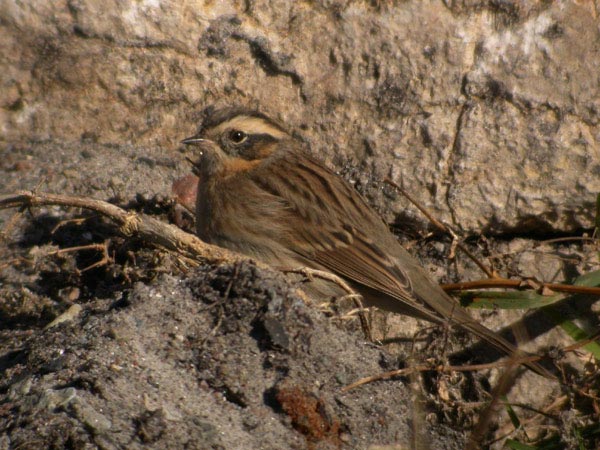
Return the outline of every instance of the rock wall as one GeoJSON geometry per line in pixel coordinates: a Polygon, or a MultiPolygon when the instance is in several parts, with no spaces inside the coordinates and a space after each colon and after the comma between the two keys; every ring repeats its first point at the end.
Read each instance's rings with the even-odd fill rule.
{"type": "Polygon", "coordinates": [[[468,232],[578,231],[592,225],[595,196],[600,190],[600,35],[597,4],[593,2],[361,1],[290,2],[273,0],[227,1],[147,1],[88,0],[19,2],[4,0],[0,3],[0,131],[4,144],[42,140],[65,141],[93,140],[102,143],[160,146],[168,157],[183,159],[177,143],[194,130],[199,111],[209,104],[247,104],[273,115],[310,142],[314,151],[337,167],[349,164],[357,168],[350,177],[391,220],[422,218],[403,198],[387,199],[381,193],[381,180],[387,176],[404,186],[437,215],[468,232]]]}

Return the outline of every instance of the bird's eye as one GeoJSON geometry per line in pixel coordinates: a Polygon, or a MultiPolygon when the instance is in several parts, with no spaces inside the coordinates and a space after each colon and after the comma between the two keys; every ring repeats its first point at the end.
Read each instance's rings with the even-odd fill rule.
{"type": "Polygon", "coordinates": [[[247,134],[241,131],[237,130],[232,130],[229,135],[230,140],[235,144],[239,144],[243,142],[247,139],[247,134]]]}

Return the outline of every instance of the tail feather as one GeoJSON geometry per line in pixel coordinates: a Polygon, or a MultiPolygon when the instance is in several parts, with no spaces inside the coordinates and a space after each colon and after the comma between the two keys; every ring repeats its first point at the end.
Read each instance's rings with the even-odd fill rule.
{"type": "MultiPolygon", "coordinates": [[[[501,352],[506,354],[511,358],[520,359],[529,356],[528,354],[520,350],[501,336],[472,319],[471,317],[469,321],[461,323],[457,323],[459,326],[476,335],[501,352]]],[[[551,379],[556,379],[556,376],[536,361],[525,361],[521,363],[541,376],[551,379]]]]}

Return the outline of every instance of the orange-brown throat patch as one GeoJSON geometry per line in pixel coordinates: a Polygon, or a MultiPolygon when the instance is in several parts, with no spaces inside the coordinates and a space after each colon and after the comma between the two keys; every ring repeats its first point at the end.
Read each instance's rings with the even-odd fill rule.
{"type": "Polygon", "coordinates": [[[251,170],[259,165],[261,162],[275,151],[277,147],[277,142],[270,142],[266,143],[257,144],[255,148],[256,152],[253,159],[249,160],[243,158],[237,157],[228,158],[224,161],[223,166],[222,173],[224,177],[229,177],[237,174],[238,175],[251,170]]]}
{"type": "Polygon", "coordinates": [[[251,170],[257,166],[261,163],[262,159],[247,160],[240,158],[230,158],[223,162],[222,175],[225,178],[233,176],[242,174],[251,170]]]}

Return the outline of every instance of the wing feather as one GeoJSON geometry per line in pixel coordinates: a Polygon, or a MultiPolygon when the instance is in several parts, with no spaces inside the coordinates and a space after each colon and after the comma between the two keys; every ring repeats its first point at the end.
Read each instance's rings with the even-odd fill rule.
{"type": "MultiPolygon", "coordinates": [[[[413,289],[410,276],[389,253],[379,246],[368,234],[385,235],[389,234],[387,227],[365,202],[359,194],[336,175],[302,154],[289,152],[285,157],[280,157],[253,171],[253,180],[266,191],[285,200],[287,207],[287,234],[282,238],[287,240],[281,244],[305,260],[314,261],[323,267],[358,284],[390,296],[402,302],[418,312],[421,317],[437,322],[441,321],[440,315],[420,301],[413,289]],[[262,170],[268,171],[269,176],[263,175],[262,170]]],[[[400,247],[395,241],[392,245],[400,247]]]]}
{"type": "MultiPolygon", "coordinates": [[[[400,305],[391,307],[398,312],[405,312],[438,323],[447,319],[481,337],[500,350],[510,355],[518,351],[513,345],[475,320],[440,288],[402,247],[388,230],[386,225],[355,190],[335,174],[302,153],[291,148],[272,155],[249,174],[254,184],[268,193],[280,199],[283,206],[280,216],[285,218],[285,232],[274,233],[273,239],[278,240],[281,247],[298,256],[298,260],[312,262],[357,284],[398,301],[400,305]]],[[[524,363],[538,373],[549,378],[555,377],[542,366],[535,362],[524,363]]]]}

